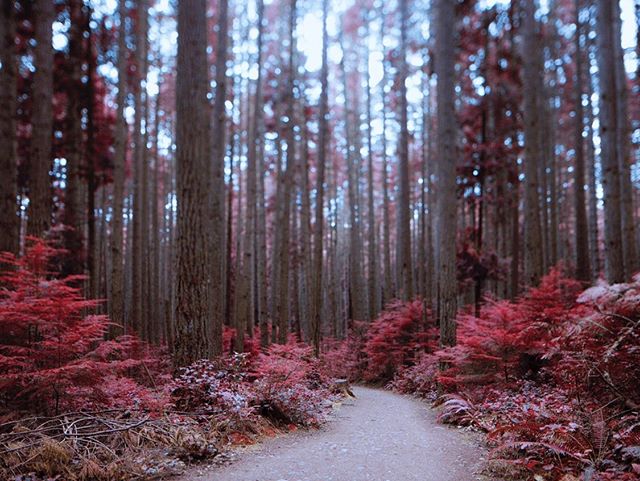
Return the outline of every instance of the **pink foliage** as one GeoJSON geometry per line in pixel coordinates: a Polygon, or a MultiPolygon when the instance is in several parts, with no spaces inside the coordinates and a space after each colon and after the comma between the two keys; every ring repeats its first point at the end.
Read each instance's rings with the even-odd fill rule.
{"type": "Polygon", "coordinates": [[[363,378],[370,382],[388,382],[393,378],[397,370],[403,366],[409,366],[415,363],[416,358],[420,352],[431,352],[436,348],[437,331],[429,312],[424,311],[424,302],[418,300],[408,303],[397,302],[390,304],[370,326],[367,335],[364,351],[367,357],[367,364],[363,378]]]}
{"type": "MultiPolygon", "coordinates": [[[[112,390],[115,379],[136,387],[139,401],[145,401],[145,388],[127,376],[140,374],[149,351],[133,337],[127,336],[106,342],[104,338],[110,323],[105,316],[86,314],[98,305],[99,301],[85,299],[82,294],[81,276],[56,277],[56,272],[49,272],[50,260],[61,253],[40,239],[30,239],[25,255],[19,258],[7,253],[0,254],[0,264],[7,266],[0,276],[3,288],[0,292],[0,393],[5,404],[10,410],[25,409],[38,412],[57,412],[61,409],[112,405],[118,402],[118,397],[112,390]]],[[[147,364],[162,365],[156,359],[147,364]]],[[[144,376],[151,375],[147,369],[144,376]]]]}

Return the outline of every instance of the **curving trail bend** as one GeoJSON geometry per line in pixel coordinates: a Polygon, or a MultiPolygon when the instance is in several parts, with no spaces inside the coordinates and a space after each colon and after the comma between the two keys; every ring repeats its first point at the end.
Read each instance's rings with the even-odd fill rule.
{"type": "Polygon", "coordinates": [[[182,479],[208,481],[465,481],[488,480],[477,473],[483,463],[484,453],[473,436],[436,423],[435,415],[423,402],[386,391],[361,387],[354,387],[357,399],[346,401],[336,414],[336,419],[319,431],[300,432],[266,441],[258,446],[245,449],[231,465],[213,468],[205,474],[193,474],[182,479]]]}

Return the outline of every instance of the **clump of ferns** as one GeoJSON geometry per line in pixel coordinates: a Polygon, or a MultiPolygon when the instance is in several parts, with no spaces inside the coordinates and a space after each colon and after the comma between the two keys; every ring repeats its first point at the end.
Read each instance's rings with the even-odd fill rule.
{"type": "Polygon", "coordinates": [[[574,420],[563,425],[551,419],[537,419],[530,417],[519,422],[500,426],[489,433],[489,439],[497,444],[491,454],[493,459],[508,462],[517,454],[519,458],[524,453],[528,458],[563,468],[570,465],[586,472],[600,469],[612,453],[610,445],[611,431],[608,424],[612,418],[605,418],[606,405],[592,411],[577,406],[574,420]]]}

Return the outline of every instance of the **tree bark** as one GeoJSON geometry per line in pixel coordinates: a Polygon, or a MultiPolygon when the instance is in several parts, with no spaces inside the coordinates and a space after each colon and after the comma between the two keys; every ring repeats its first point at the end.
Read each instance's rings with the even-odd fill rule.
{"type": "Polygon", "coordinates": [[[287,342],[288,328],[289,303],[288,299],[290,266],[290,227],[291,199],[293,187],[293,173],[295,166],[295,124],[294,120],[295,84],[295,39],[294,35],[296,20],[296,0],[291,0],[289,10],[289,50],[287,100],[287,133],[286,140],[287,144],[286,161],[286,166],[283,177],[283,194],[282,199],[283,205],[282,228],[282,235],[280,247],[280,266],[278,296],[278,341],[281,345],[287,342]]]}
{"type": "Polygon", "coordinates": [[[524,238],[525,274],[527,284],[533,286],[538,285],[543,273],[543,249],[541,231],[538,169],[543,153],[541,148],[539,96],[538,69],[539,42],[537,38],[534,0],[525,0],[523,26],[524,31],[523,48],[523,80],[524,98],[525,162],[525,231],[524,238]]]}
{"type": "Polygon", "coordinates": [[[400,0],[400,10],[401,22],[400,31],[401,35],[400,48],[401,54],[398,83],[400,90],[399,96],[400,100],[400,136],[398,146],[399,197],[398,201],[397,258],[396,263],[397,275],[397,282],[400,299],[409,300],[413,298],[413,285],[411,245],[411,204],[410,193],[409,150],[408,116],[407,93],[406,83],[408,66],[406,58],[407,42],[408,0],[400,0]]]}
{"type": "Polygon", "coordinates": [[[16,104],[17,72],[15,40],[16,28],[15,1],[11,0],[2,0],[0,15],[0,61],[2,65],[0,72],[0,170],[2,174],[0,178],[0,251],[7,251],[17,254],[19,250],[19,223],[17,199],[17,163],[16,140],[16,104]]]}
{"type": "Polygon", "coordinates": [[[33,100],[31,154],[29,176],[29,218],[27,226],[27,234],[40,237],[49,230],[51,222],[52,196],[50,174],[52,159],[51,154],[53,129],[53,66],[52,25],[55,15],[55,4],[48,0],[36,0],[34,7],[35,17],[35,25],[34,32],[36,43],[34,54],[36,71],[34,75],[33,86],[33,100]]]}
{"type": "Polygon", "coordinates": [[[83,166],[83,145],[82,108],[80,94],[82,90],[83,36],[83,3],[79,0],[72,0],[69,4],[69,12],[71,25],[69,32],[69,54],[68,61],[71,80],[68,84],[66,114],[66,136],[65,140],[66,156],[66,187],[64,199],[63,223],[66,227],[64,234],[64,244],[68,254],[65,260],[62,271],[62,275],[80,274],[84,272],[86,253],[84,249],[84,217],[86,213],[82,192],[81,177],[83,166]]]}
{"type": "Polygon", "coordinates": [[[631,166],[633,162],[631,152],[631,132],[629,118],[628,97],[627,76],[624,64],[624,54],[621,42],[621,18],[619,2],[611,2],[613,21],[613,47],[615,67],[615,84],[616,92],[615,97],[616,107],[616,147],[620,172],[622,242],[625,273],[625,278],[629,279],[638,269],[638,263],[634,209],[633,188],[631,177],[631,166]]]}
{"type": "Polygon", "coordinates": [[[614,3],[609,0],[598,0],[598,15],[596,23],[597,39],[597,57],[600,85],[600,113],[599,117],[600,125],[602,180],[604,195],[605,219],[605,244],[606,276],[609,283],[622,283],[625,279],[625,272],[622,235],[621,173],[617,147],[618,135],[618,119],[616,115],[617,101],[616,75],[615,58],[612,54],[616,40],[613,33],[614,13],[614,3]]]}
{"type": "Polygon", "coordinates": [[[176,261],[176,326],[174,350],[174,363],[176,367],[187,366],[196,360],[210,356],[212,308],[211,248],[207,231],[208,227],[207,202],[202,201],[209,198],[211,166],[210,121],[209,103],[207,99],[208,86],[207,69],[207,41],[206,0],[181,0],[178,5],[178,41],[176,95],[177,218],[176,261]]]}
{"type": "Polygon", "coordinates": [[[133,161],[134,165],[133,182],[133,218],[131,279],[132,283],[131,300],[131,329],[140,336],[144,336],[145,321],[144,323],[145,310],[143,307],[145,294],[144,289],[144,237],[143,230],[147,228],[147,224],[144,218],[144,203],[145,197],[144,192],[146,188],[144,176],[146,147],[142,130],[145,117],[143,83],[146,76],[145,68],[146,64],[146,33],[147,0],[136,0],[137,16],[134,64],[135,68],[134,97],[134,129],[133,133],[134,149],[133,161]]]}
{"type": "Polygon", "coordinates": [[[575,57],[576,69],[575,84],[576,104],[575,111],[576,115],[575,148],[574,189],[575,199],[575,220],[576,226],[575,231],[576,253],[576,279],[587,282],[591,279],[591,272],[589,254],[589,238],[585,192],[585,162],[583,133],[584,129],[584,113],[582,103],[583,88],[582,75],[582,56],[580,40],[581,39],[580,0],[575,0],[575,20],[576,24],[575,43],[575,57]]]}
{"type": "Polygon", "coordinates": [[[211,256],[213,277],[212,284],[212,294],[213,310],[211,355],[217,355],[222,354],[222,338],[224,318],[225,291],[229,286],[224,287],[226,279],[225,270],[231,267],[224,262],[224,234],[225,230],[224,213],[225,195],[224,172],[224,162],[226,150],[226,116],[225,105],[227,94],[227,79],[226,66],[228,55],[228,0],[219,0],[218,7],[218,32],[216,50],[216,88],[213,112],[212,135],[212,188],[210,192],[211,216],[212,251],[211,256]]]}
{"type": "Polygon", "coordinates": [[[456,265],[456,237],[457,225],[456,174],[457,140],[455,118],[455,81],[454,77],[455,63],[455,4],[447,0],[438,0],[436,15],[436,50],[438,54],[435,58],[435,70],[437,77],[437,117],[437,152],[438,156],[437,173],[439,190],[437,196],[438,250],[438,318],[440,329],[440,342],[444,347],[456,344],[457,286],[456,265]]]}
{"type": "MultiPolygon", "coordinates": [[[[371,78],[369,66],[369,47],[367,46],[365,59],[366,65],[366,107],[367,129],[367,209],[368,219],[367,234],[368,240],[367,244],[368,256],[368,292],[369,320],[373,320],[377,316],[380,302],[379,297],[378,264],[377,257],[376,227],[374,205],[374,171],[372,133],[372,109],[371,78]]],[[[365,43],[368,44],[370,33],[370,19],[366,17],[366,38],[365,43]]]]}
{"type": "Polygon", "coordinates": [[[329,0],[323,0],[322,4],[323,16],[323,24],[321,82],[321,90],[319,110],[319,131],[317,161],[315,210],[313,267],[312,272],[313,285],[312,290],[312,339],[315,355],[318,356],[320,352],[320,341],[322,314],[323,258],[324,250],[323,246],[324,210],[324,187],[326,156],[328,140],[328,42],[327,20],[329,0]]]}
{"type": "Polygon", "coordinates": [[[113,182],[112,226],[111,247],[112,266],[111,277],[111,318],[114,324],[119,327],[113,330],[115,332],[121,328],[124,329],[125,317],[124,290],[123,245],[123,214],[125,170],[127,143],[127,126],[124,112],[126,101],[126,90],[127,86],[126,69],[126,0],[119,0],[119,28],[117,65],[118,69],[118,89],[116,101],[117,105],[114,136],[115,144],[113,182]]]}

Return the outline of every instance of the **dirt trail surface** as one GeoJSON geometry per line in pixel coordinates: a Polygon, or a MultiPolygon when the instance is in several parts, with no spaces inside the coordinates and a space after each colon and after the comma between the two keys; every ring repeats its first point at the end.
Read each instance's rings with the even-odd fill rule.
{"type": "Polygon", "coordinates": [[[471,435],[437,424],[434,413],[423,402],[386,391],[355,387],[356,400],[347,400],[336,413],[336,419],[319,431],[300,432],[269,440],[258,446],[245,449],[231,465],[215,467],[203,474],[193,473],[182,480],[229,481],[471,481],[487,479],[476,474],[482,463],[484,454],[471,435]]]}

